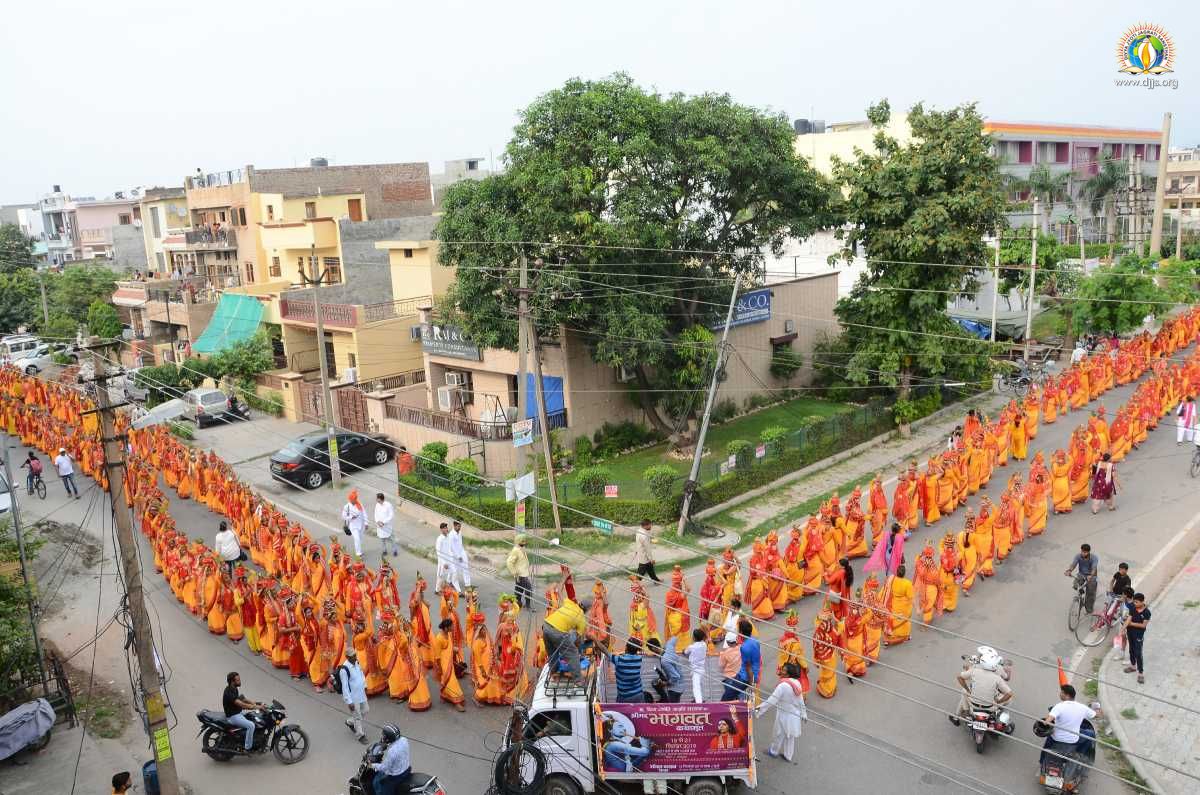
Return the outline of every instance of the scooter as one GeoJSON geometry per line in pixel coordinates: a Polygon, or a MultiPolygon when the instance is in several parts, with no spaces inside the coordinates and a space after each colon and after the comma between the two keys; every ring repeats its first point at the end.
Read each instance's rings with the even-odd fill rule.
{"type": "Polygon", "coordinates": [[[21,705],[0,716],[0,761],[26,751],[36,752],[46,747],[50,741],[56,718],[53,708],[46,699],[40,698],[21,705]]]}
{"type": "MultiPolygon", "coordinates": [[[[1096,730],[1090,720],[1084,719],[1080,728],[1080,741],[1073,745],[1055,744],[1051,749],[1054,753],[1043,752],[1040,761],[1039,781],[1046,792],[1052,795],[1081,792],[1087,777],[1089,766],[1094,765],[1096,752],[1095,744],[1096,730]]],[[[1053,726],[1039,719],[1033,723],[1034,734],[1042,738],[1050,736],[1053,731],[1053,726]]]]}
{"type": "MultiPolygon", "coordinates": [[[[375,742],[367,748],[363,755],[357,773],[348,780],[348,795],[374,795],[373,782],[375,774],[372,764],[381,762],[385,749],[383,742],[375,742]]],[[[437,778],[438,777],[413,771],[410,777],[407,791],[408,795],[446,795],[437,778]]]]}
{"type": "Polygon", "coordinates": [[[962,721],[972,736],[977,753],[982,753],[985,741],[989,733],[1011,735],[1015,728],[1010,715],[1007,710],[997,706],[985,707],[973,705],[968,719],[962,721]]]}
{"type": "Polygon", "coordinates": [[[252,747],[248,752],[244,747],[245,729],[230,723],[222,711],[202,710],[196,713],[201,728],[196,737],[201,737],[202,752],[216,761],[227,762],[235,756],[258,755],[271,751],[279,762],[288,765],[297,763],[306,757],[309,747],[309,737],[297,724],[283,724],[286,718],[285,707],[276,700],[269,705],[259,709],[246,711],[245,715],[256,726],[252,747]]]}

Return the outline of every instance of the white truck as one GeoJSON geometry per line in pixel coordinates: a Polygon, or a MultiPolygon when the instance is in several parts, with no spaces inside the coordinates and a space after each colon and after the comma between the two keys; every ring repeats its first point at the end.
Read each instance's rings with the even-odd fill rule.
{"type": "MultiPolygon", "coordinates": [[[[652,791],[651,781],[659,791],[685,795],[721,795],[737,785],[756,786],[752,717],[744,701],[720,702],[718,692],[713,692],[714,701],[697,704],[690,700],[679,703],[624,703],[615,701],[615,687],[609,665],[605,660],[587,670],[581,680],[570,684],[548,679],[548,667],[542,669],[520,734],[523,745],[535,747],[545,757],[545,795],[580,795],[599,791],[614,795],[625,781],[639,784],[637,791],[652,791]]],[[[509,770],[521,769],[523,778],[530,768],[527,752],[509,770]]],[[[497,767],[497,786],[503,794],[504,763],[503,757],[497,767]]],[[[651,658],[644,661],[643,680],[653,678],[651,658]]],[[[714,669],[711,681],[720,683],[719,676],[714,669]]]]}

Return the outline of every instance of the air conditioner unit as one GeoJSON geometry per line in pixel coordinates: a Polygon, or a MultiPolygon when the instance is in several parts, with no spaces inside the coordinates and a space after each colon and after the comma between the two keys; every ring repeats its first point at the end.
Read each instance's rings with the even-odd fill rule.
{"type": "Polygon", "coordinates": [[[422,327],[418,325],[410,327],[410,340],[418,342],[422,340],[422,327]]]}
{"type": "Polygon", "coordinates": [[[455,409],[457,400],[458,386],[444,386],[437,389],[438,401],[438,407],[440,411],[446,412],[450,412],[455,409]]]}
{"type": "Polygon", "coordinates": [[[452,386],[467,386],[469,383],[469,374],[461,371],[446,371],[445,376],[446,384],[452,386]]]}

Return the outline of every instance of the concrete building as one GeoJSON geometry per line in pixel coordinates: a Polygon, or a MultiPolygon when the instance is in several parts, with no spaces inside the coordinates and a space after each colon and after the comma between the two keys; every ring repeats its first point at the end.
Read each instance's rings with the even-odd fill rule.
{"type": "Polygon", "coordinates": [[[41,215],[47,262],[51,267],[60,267],[63,263],[76,259],[76,233],[74,205],[70,196],[62,191],[60,185],[54,185],[51,192],[40,197],[36,207],[41,215]]]}
{"type": "Polygon", "coordinates": [[[485,159],[478,157],[444,161],[442,174],[431,174],[431,182],[435,207],[440,208],[446,188],[455,183],[464,180],[480,180],[488,176],[493,172],[481,166],[485,159]]]}
{"type": "MultiPolygon", "coordinates": [[[[1029,191],[1019,188],[1019,181],[1028,178],[1034,168],[1043,164],[1053,173],[1069,174],[1068,189],[1072,200],[1055,205],[1051,215],[1051,231],[1056,231],[1057,221],[1072,212],[1085,218],[1084,231],[1088,240],[1103,240],[1107,234],[1103,217],[1091,218],[1090,209],[1082,213],[1072,204],[1082,185],[1099,170],[1101,163],[1107,159],[1125,160],[1136,164],[1147,177],[1157,173],[1161,135],[1160,130],[1067,124],[1043,124],[986,119],[983,132],[992,137],[994,153],[999,160],[1002,173],[1014,179],[1016,185],[1010,197],[1013,202],[1022,203],[1030,200],[1029,191]]],[[[795,151],[808,159],[819,172],[831,176],[834,158],[853,161],[855,148],[872,153],[877,129],[867,120],[828,124],[797,120],[794,125],[796,130],[795,151]]],[[[885,132],[902,144],[912,139],[906,114],[893,114],[885,132]]],[[[1019,207],[1010,220],[1011,225],[1029,225],[1029,207],[1019,207]]]]}
{"type": "Polygon", "coordinates": [[[146,270],[160,278],[167,278],[171,273],[172,253],[183,250],[185,243],[185,233],[192,228],[184,188],[155,187],[144,190],[139,204],[146,270]]]}
{"type": "MultiPolygon", "coordinates": [[[[480,348],[464,338],[459,329],[434,322],[431,311],[424,310],[411,335],[420,337],[424,375],[421,381],[386,393],[368,394],[367,406],[371,425],[412,449],[437,440],[450,446],[451,458],[474,457],[486,473],[498,476],[516,470],[511,425],[517,418],[517,355],[509,350],[480,348]]],[[[753,395],[805,384],[811,380],[811,352],[822,335],[839,331],[832,311],[837,298],[837,274],[831,271],[747,290],[740,298],[729,340],[738,354],[729,360],[718,399],[731,398],[741,405],[753,395]],[[802,356],[806,365],[790,379],[782,381],[769,372],[773,355],[786,346],[802,356]]],[[[564,428],[567,447],[579,436],[590,436],[606,422],[645,421],[643,412],[628,395],[629,374],[594,362],[585,336],[563,328],[556,341],[543,345],[543,382],[550,428],[564,428]]],[[[714,325],[720,325],[724,318],[714,316],[714,325]]],[[[528,417],[535,411],[531,400],[528,417]]]]}
{"type": "MultiPolygon", "coordinates": [[[[127,198],[121,193],[111,198],[101,199],[77,199],[72,203],[77,233],[75,259],[114,258],[115,250],[114,237],[121,236],[125,256],[129,256],[126,245],[130,235],[121,231],[114,231],[118,227],[129,227],[140,240],[140,229],[135,229],[135,224],[140,224],[140,210],[137,198],[127,198]]],[[[144,247],[140,263],[145,267],[144,247]]]]}
{"type": "Polygon", "coordinates": [[[1165,187],[1165,214],[1168,222],[1164,227],[1164,231],[1170,234],[1177,234],[1178,229],[1183,229],[1183,242],[1190,244],[1200,240],[1200,146],[1191,148],[1170,150],[1167,166],[1167,183],[1165,187]]]}

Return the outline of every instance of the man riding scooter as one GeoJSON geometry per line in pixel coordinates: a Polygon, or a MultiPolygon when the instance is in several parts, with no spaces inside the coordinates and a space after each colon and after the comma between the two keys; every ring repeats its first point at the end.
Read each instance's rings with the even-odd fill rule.
{"type": "Polygon", "coordinates": [[[978,649],[976,654],[966,658],[966,668],[955,677],[964,691],[958,706],[957,716],[950,716],[950,721],[956,726],[961,725],[960,718],[969,718],[973,709],[990,711],[1011,701],[1013,692],[1007,683],[1010,675],[1004,665],[1004,661],[997,651],[990,647],[983,646],[978,649]]]}
{"type": "Polygon", "coordinates": [[[1060,701],[1050,709],[1047,715],[1040,723],[1053,728],[1044,744],[1041,759],[1042,763],[1056,755],[1071,756],[1075,754],[1086,757],[1093,747],[1095,733],[1089,721],[1099,715],[1099,710],[1075,701],[1076,691],[1071,684],[1063,684],[1060,688],[1060,701]]]}

